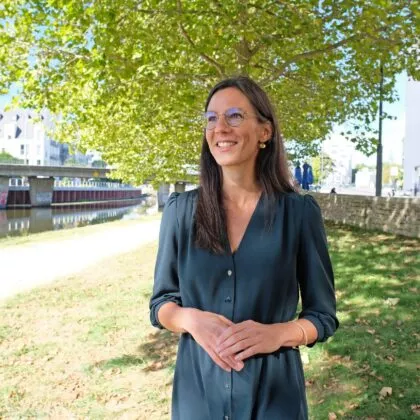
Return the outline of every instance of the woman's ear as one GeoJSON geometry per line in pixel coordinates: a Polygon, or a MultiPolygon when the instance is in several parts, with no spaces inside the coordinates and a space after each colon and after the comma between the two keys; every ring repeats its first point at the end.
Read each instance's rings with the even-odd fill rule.
{"type": "Polygon", "coordinates": [[[262,141],[265,142],[271,139],[273,134],[273,130],[271,122],[268,121],[263,124],[263,132],[262,141]]]}

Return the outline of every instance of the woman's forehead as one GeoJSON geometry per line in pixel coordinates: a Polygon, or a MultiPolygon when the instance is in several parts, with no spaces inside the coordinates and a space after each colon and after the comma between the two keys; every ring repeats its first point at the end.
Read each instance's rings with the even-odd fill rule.
{"type": "Polygon", "coordinates": [[[216,92],[212,97],[207,108],[209,110],[219,112],[223,112],[227,109],[232,108],[239,108],[245,110],[252,110],[252,106],[247,97],[239,90],[233,87],[229,87],[216,92]]]}

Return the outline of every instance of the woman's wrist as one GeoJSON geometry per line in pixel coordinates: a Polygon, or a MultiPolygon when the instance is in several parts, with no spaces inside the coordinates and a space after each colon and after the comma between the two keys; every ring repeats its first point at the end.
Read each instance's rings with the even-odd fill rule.
{"type": "Polygon", "coordinates": [[[302,345],[307,344],[308,337],[303,334],[302,330],[303,326],[293,321],[288,322],[273,324],[275,334],[278,340],[278,348],[285,347],[294,347],[302,345]]]}
{"type": "Polygon", "coordinates": [[[194,319],[193,312],[198,310],[191,308],[185,308],[180,306],[173,302],[168,302],[161,306],[158,312],[158,318],[160,323],[167,329],[173,332],[179,333],[190,332],[194,319]]]}
{"type": "Polygon", "coordinates": [[[196,324],[197,318],[197,312],[200,310],[193,308],[180,308],[179,317],[179,324],[182,330],[182,332],[189,333],[191,334],[196,324]]]}

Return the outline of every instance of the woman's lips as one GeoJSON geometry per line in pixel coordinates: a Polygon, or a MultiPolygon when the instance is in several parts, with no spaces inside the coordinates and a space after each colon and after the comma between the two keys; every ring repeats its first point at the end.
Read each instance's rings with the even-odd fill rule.
{"type": "Polygon", "coordinates": [[[224,151],[228,151],[232,149],[237,143],[238,142],[230,141],[218,141],[216,144],[217,149],[223,152],[224,151]]]}

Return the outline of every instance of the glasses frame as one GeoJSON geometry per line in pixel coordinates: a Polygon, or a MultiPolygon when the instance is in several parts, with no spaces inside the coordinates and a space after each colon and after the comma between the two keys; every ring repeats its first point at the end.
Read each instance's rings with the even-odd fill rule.
{"type": "Polygon", "coordinates": [[[250,113],[238,107],[231,107],[221,114],[214,111],[207,111],[202,114],[202,120],[204,124],[205,131],[211,131],[215,129],[219,120],[222,115],[226,124],[231,127],[237,127],[241,126],[248,117],[252,117],[259,118],[259,116],[255,114],[250,113]],[[228,120],[227,113],[231,111],[238,111],[242,114],[243,118],[238,125],[231,124],[228,120]],[[209,128],[208,125],[208,116],[209,112],[217,118],[215,122],[213,127],[209,128]]]}

